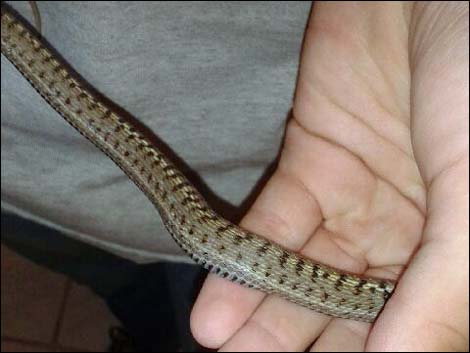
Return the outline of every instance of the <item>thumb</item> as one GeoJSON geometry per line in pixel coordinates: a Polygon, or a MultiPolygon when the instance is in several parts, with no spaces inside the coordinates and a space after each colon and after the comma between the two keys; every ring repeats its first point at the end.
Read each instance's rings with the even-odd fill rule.
{"type": "Polygon", "coordinates": [[[425,230],[423,243],[400,281],[398,286],[372,331],[367,346],[368,351],[468,351],[469,299],[468,182],[468,158],[466,163],[462,163],[450,173],[436,180],[429,194],[429,216],[425,230]],[[461,177],[466,175],[467,182],[461,177]],[[445,191],[451,188],[452,192],[445,191]]]}

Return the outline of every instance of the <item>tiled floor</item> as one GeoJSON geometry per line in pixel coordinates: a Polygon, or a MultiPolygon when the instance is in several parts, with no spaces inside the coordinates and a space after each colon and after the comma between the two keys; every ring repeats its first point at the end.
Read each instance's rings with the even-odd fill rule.
{"type": "Polygon", "coordinates": [[[106,351],[109,343],[108,336],[108,328],[118,323],[116,318],[110,313],[103,301],[86,288],[73,282],[68,278],[52,272],[29,261],[2,245],[1,250],[1,352],[37,352],[56,351],[60,352],[93,351],[98,352],[106,351]]]}

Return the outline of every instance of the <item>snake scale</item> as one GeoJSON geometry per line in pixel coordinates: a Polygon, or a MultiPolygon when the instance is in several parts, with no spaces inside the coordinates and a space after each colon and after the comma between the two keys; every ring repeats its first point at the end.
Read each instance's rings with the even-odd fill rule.
{"type": "Polygon", "coordinates": [[[305,307],[332,316],[368,322],[372,323],[395,288],[392,281],[363,277],[343,272],[315,262],[300,255],[286,250],[262,237],[240,228],[216,214],[189,181],[172,163],[142,132],[134,123],[126,119],[90,90],[84,80],[74,73],[55,51],[11,8],[2,3],[1,14],[1,52],[21,73],[44,99],[71,125],[92,142],[117,164],[142,191],[156,207],[167,229],[175,241],[193,260],[212,272],[239,284],[269,293],[273,293],[305,307]]]}

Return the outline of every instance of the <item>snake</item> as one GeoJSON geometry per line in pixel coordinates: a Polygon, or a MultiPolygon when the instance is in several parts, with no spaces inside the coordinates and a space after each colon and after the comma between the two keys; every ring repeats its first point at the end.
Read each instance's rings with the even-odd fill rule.
{"type": "Polygon", "coordinates": [[[255,234],[232,223],[213,210],[201,194],[161,149],[146,135],[141,126],[129,119],[93,89],[53,48],[30,24],[9,6],[1,3],[1,52],[55,111],[117,164],[147,197],[157,210],[168,232],[185,253],[210,272],[246,287],[277,295],[299,305],[329,316],[373,323],[394,291],[395,281],[349,273],[315,261],[300,254],[290,251],[260,235],[255,234]]]}

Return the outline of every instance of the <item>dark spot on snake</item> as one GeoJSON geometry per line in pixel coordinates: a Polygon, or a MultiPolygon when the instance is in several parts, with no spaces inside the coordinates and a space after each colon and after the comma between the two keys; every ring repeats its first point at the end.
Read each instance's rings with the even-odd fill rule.
{"type": "Polygon", "coordinates": [[[108,119],[111,115],[111,111],[109,110],[110,109],[106,110],[104,114],[101,117],[102,120],[108,119]]]}
{"type": "Polygon", "coordinates": [[[216,234],[220,236],[225,232],[232,227],[233,227],[233,225],[229,223],[229,224],[219,227],[216,231],[216,234]]]}
{"type": "Polygon", "coordinates": [[[343,280],[344,282],[346,278],[346,275],[342,274],[338,280],[336,281],[335,285],[335,289],[338,291],[340,291],[343,284],[343,280]]]}
{"type": "Polygon", "coordinates": [[[172,190],[174,192],[178,191],[189,185],[189,183],[187,182],[182,182],[182,183],[175,185],[172,190]]]}
{"type": "Polygon", "coordinates": [[[266,240],[265,241],[264,245],[263,245],[259,248],[258,248],[257,252],[259,256],[260,256],[264,255],[271,246],[270,242],[266,240]]]}
{"type": "Polygon", "coordinates": [[[185,196],[181,202],[182,205],[185,206],[192,201],[192,198],[188,196],[185,196]]]}
{"type": "Polygon", "coordinates": [[[70,105],[71,101],[69,97],[67,97],[65,101],[66,104],[69,105],[70,105]]]}
{"type": "Polygon", "coordinates": [[[130,152],[129,154],[129,151],[126,150],[124,153],[124,154],[126,157],[129,156],[130,152]]]}
{"type": "Polygon", "coordinates": [[[241,285],[245,285],[246,283],[246,281],[242,280],[240,280],[239,284],[241,285]]]}
{"type": "Polygon", "coordinates": [[[304,268],[305,263],[303,259],[301,258],[300,258],[297,263],[296,266],[296,273],[299,277],[304,268]]]}
{"type": "MultiPolygon", "coordinates": [[[[207,222],[207,221],[211,219],[212,218],[208,215],[204,214],[199,220],[199,222],[203,224],[207,222]]],[[[182,203],[187,199],[185,198],[182,203]]],[[[182,204],[185,205],[186,205],[186,203],[182,204]]],[[[189,200],[188,201],[189,203],[189,200]]]]}
{"type": "Polygon", "coordinates": [[[355,287],[355,291],[352,293],[357,296],[358,295],[363,291],[361,291],[362,287],[368,282],[366,280],[362,279],[355,287]]]}
{"type": "Polygon", "coordinates": [[[170,180],[174,179],[181,178],[181,174],[177,170],[173,170],[173,174],[168,174],[167,173],[166,178],[170,180]]]}
{"type": "Polygon", "coordinates": [[[356,286],[356,288],[360,288],[364,286],[367,282],[366,280],[362,279],[356,286]]]}
{"type": "Polygon", "coordinates": [[[243,239],[243,237],[237,234],[236,234],[233,239],[233,243],[236,245],[240,245],[242,243],[243,239]]]}
{"type": "Polygon", "coordinates": [[[283,268],[285,268],[285,265],[290,255],[289,254],[287,251],[283,251],[282,257],[281,255],[279,262],[280,260],[280,266],[283,268]]]}
{"type": "Polygon", "coordinates": [[[373,295],[376,291],[376,288],[374,287],[370,287],[369,290],[373,295]]]}

